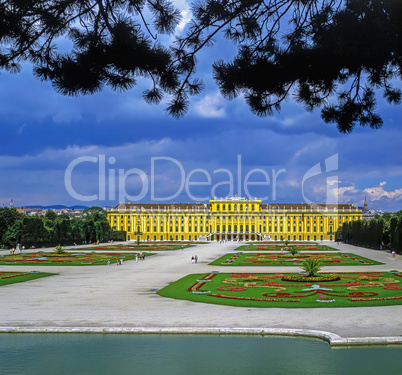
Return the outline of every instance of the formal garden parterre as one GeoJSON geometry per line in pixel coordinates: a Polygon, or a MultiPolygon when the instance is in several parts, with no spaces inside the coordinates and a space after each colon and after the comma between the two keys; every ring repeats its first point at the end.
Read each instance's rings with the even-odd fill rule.
{"type": "Polygon", "coordinates": [[[195,246],[195,244],[190,242],[176,243],[172,243],[154,242],[156,243],[124,244],[112,244],[104,246],[82,247],[83,248],[78,247],[73,249],[76,251],[118,251],[125,250],[134,251],[164,251],[181,250],[182,248],[186,248],[195,246]]]}
{"type": "Polygon", "coordinates": [[[227,273],[213,272],[205,274],[195,274],[189,275],[173,283],[158,291],[161,296],[198,302],[236,306],[251,307],[311,308],[336,307],[356,307],[375,306],[398,305],[402,304],[402,272],[362,272],[319,274],[314,277],[314,282],[300,274],[300,281],[287,281],[286,278],[295,274],[279,273],[227,273]],[[332,276],[334,281],[319,281],[325,280],[327,276],[332,276]]]}
{"type": "Polygon", "coordinates": [[[260,253],[238,252],[236,253],[228,253],[221,257],[210,263],[212,265],[235,266],[300,266],[306,259],[311,258],[319,260],[322,266],[334,266],[367,265],[377,265],[384,264],[355,254],[349,253],[299,253],[294,255],[285,253],[276,253],[274,254],[260,253]]]}
{"type": "MultiPolygon", "coordinates": [[[[5,255],[0,255],[0,265],[69,265],[73,266],[96,265],[104,265],[108,264],[108,260],[112,264],[117,262],[122,259],[125,261],[134,259],[141,254],[137,253],[97,253],[93,252],[89,253],[83,253],[65,252],[61,254],[46,252],[36,252],[34,253],[25,253],[5,255]]],[[[142,253],[145,257],[153,254],[147,253],[142,253]]]]}
{"type": "Polygon", "coordinates": [[[299,252],[302,251],[339,251],[339,247],[335,248],[325,245],[311,242],[268,242],[270,243],[264,242],[257,243],[250,243],[239,246],[234,250],[241,251],[286,251],[290,247],[295,247],[299,252]]]}

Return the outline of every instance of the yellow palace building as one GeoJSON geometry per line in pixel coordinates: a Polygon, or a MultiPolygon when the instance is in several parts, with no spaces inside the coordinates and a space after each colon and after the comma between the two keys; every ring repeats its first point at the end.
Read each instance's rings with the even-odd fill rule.
{"type": "Polygon", "coordinates": [[[215,199],[211,200],[207,204],[197,203],[180,204],[172,203],[161,204],[121,203],[107,212],[109,223],[114,230],[126,231],[128,240],[157,241],[174,240],[195,241],[246,240],[292,240],[301,241],[334,240],[336,231],[340,225],[346,222],[362,219],[362,211],[350,204],[263,204],[261,200],[241,198],[237,197],[215,199]]]}

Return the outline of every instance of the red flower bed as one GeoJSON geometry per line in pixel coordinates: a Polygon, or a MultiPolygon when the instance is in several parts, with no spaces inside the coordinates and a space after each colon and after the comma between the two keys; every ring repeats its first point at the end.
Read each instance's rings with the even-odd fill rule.
{"type": "Polygon", "coordinates": [[[242,300],[258,301],[275,302],[300,302],[300,300],[298,299],[290,299],[286,300],[278,299],[256,298],[252,297],[245,297],[233,296],[223,295],[214,293],[210,293],[209,296],[221,298],[231,299],[242,300]]]}
{"type": "MultiPolygon", "coordinates": [[[[16,277],[28,275],[31,273],[18,273],[16,274],[8,275],[0,277],[0,279],[6,279],[16,277]]],[[[4,273],[1,274],[3,275],[7,274],[6,272],[4,273]]]]}
{"type": "Polygon", "coordinates": [[[242,291],[247,290],[247,288],[240,286],[232,285],[228,285],[230,286],[223,286],[217,287],[218,290],[227,291],[242,291]]]}

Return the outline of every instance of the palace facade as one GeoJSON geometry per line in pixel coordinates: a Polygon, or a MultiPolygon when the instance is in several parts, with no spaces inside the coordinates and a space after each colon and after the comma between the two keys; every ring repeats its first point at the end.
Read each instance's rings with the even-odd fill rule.
{"type": "Polygon", "coordinates": [[[114,208],[108,210],[107,214],[110,225],[114,230],[127,231],[127,240],[156,241],[197,241],[244,240],[249,241],[276,240],[305,241],[334,240],[337,228],[345,222],[362,219],[362,211],[351,204],[264,204],[258,199],[252,200],[239,197],[210,200],[208,204],[196,203],[175,203],[169,204],[145,203],[120,203],[114,208]]]}
{"type": "Polygon", "coordinates": [[[346,222],[362,219],[362,211],[350,204],[263,204],[261,200],[251,200],[239,197],[212,200],[207,204],[198,203],[178,204],[161,204],[121,203],[107,212],[109,223],[114,230],[126,231],[128,240],[154,241],[177,240],[189,241],[244,240],[280,240],[303,241],[334,240],[336,232],[339,226],[346,222]]]}

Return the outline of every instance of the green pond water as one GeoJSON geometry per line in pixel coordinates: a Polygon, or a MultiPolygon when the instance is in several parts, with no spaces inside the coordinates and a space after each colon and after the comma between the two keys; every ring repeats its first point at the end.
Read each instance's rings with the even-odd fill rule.
{"type": "Polygon", "coordinates": [[[320,340],[283,337],[235,336],[146,335],[112,334],[107,335],[93,334],[0,334],[0,375],[70,374],[74,375],[133,374],[193,375],[202,374],[252,375],[259,374],[355,374],[385,374],[390,375],[402,373],[402,347],[331,348],[328,343],[320,340]]]}

